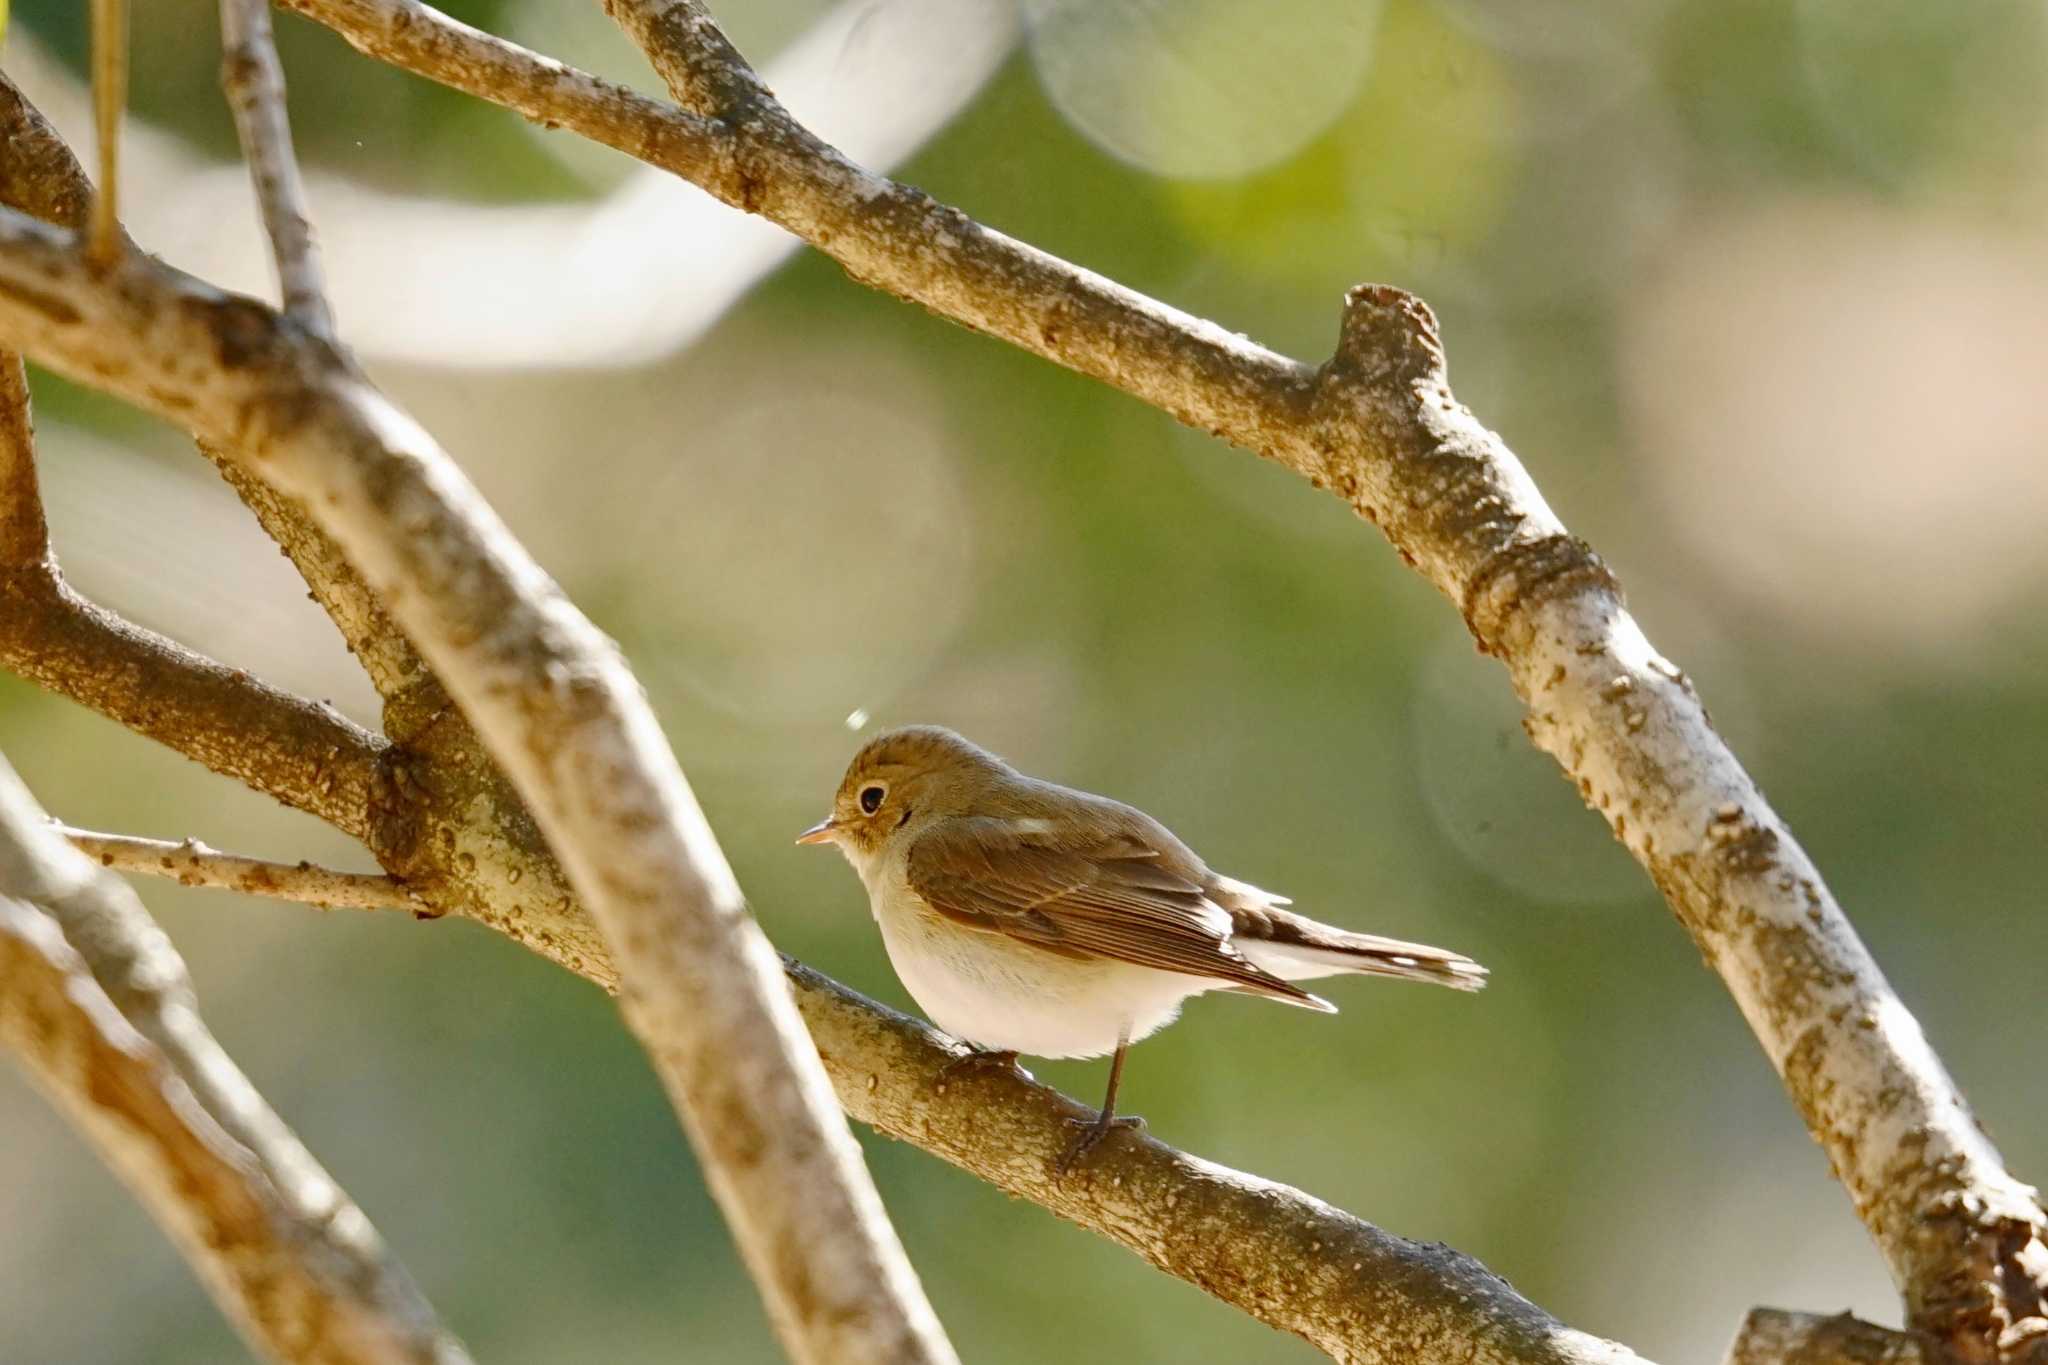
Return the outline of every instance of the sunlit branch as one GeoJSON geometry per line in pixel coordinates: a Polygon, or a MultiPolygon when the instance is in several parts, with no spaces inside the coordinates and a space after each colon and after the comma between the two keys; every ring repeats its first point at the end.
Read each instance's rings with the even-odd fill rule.
{"type": "Polygon", "coordinates": [[[233,112],[277,269],[285,314],[320,335],[331,335],[334,328],[291,136],[283,72],[271,32],[270,0],[221,0],[222,83],[233,112]]]}
{"type": "Polygon", "coordinates": [[[193,838],[176,842],[88,831],[59,825],[58,830],[73,846],[108,869],[173,879],[185,885],[211,887],[325,908],[422,910],[425,905],[400,882],[388,876],[335,870],[305,862],[285,863],[223,853],[193,838]]]}
{"type": "Polygon", "coordinates": [[[466,1365],[467,1358],[365,1218],[268,1106],[204,1027],[184,964],[130,890],[67,847],[5,763],[0,761],[0,1038],[158,1220],[253,1350],[279,1361],[388,1365],[466,1365]]]}

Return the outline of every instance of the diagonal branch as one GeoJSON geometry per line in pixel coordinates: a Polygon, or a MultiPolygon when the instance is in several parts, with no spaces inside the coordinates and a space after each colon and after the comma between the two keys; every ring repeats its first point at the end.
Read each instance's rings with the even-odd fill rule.
{"type": "Polygon", "coordinates": [[[334,328],[300,174],[292,146],[282,67],[272,38],[270,0],[221,0],[220,15],[223,51],[222,84],[231,106],[277,269],[285,314],[315,334],[332,337],[334,328]]]}
{"type": "MultiPolygon", "coordinates": [[[[79,596],[50,568],[0,572],[0,665],[53,692],[57,692],[220,773],[362,838],[372,834],[384,741],[323,705],[307,701],[141,628],[79,596]]],[[[0,506],[11,491],[0,488],[0,506]]]]}
{"type": "Polygon", "coordinates": [[[0,762],[0,1033],[44,1091],[61,1106],[160,1222],[250,1345],[275,1360],[373,1365],[465,1365],[468,1359],[360,1212],[270,1109],[206,1030],[183,963],[129,889],[65,846],[10,769],[0,762]]]}
{"type": "Polygon", "coordinates": [[[238,454],[315,513],[416,641],[524,795],[615,952],[625,1007],[690,1134],[785,1342],[801,1360],[947,1360],[953,1357],[892,1233],[777,969],[637,685],[610,644],[560,594],[429,438],[316,339],[249,300],[228,297],[146,258],[132,257],[110,272],[92,270],[69,235],[14,214],[0,214],[0,333],[48,364],[180,421],[238,454]],[[232,357],[233,364],[192,366],[193,356],[232,357]]]}
{"type": "Polygon", "coordinates": [[[424,910],[424,903],[402,883],[388,876],[331,869],[303,861],[291,864],[223,853],[193,838],[177,842],[95,832],[59,825],[54,828],[74,847],[107,869],[173,879],[185,885],[219,888],[326,908],[424,910]]]}
{"type": "Polygon", "coordinates": [[[1296,1334],[1341,1361],[1460,1365],[1642,1365],[1628,1348],[1567,1328],[1477,1261],[1440,1244],[1409,1242],[1291,1187],[1202,1160],[1146,1136],[1103,1148],[1074,1176],[1055,1176],[1053,1164],[1071,1141],[1068,1119],[1092,1117],[1093,1111],[1014,1071],[949,1079],[946,1035],[879,1005],[800,964],[789,963],[799,1003],[848,1112],[879,1130],[918,1145],[1003,1190],[1101,1234],[1166,1272],[1188,1281],[1273,1327],[1296,1334]]]}
{"type": "Polygon", "coordinates": [[[748,75],[695,0],[608,0],[686,104],[719,110],[716,117],[660,106],[464,26],[413,0],[285,0],[373,56],[625,151],[690,179],[724,201],[770,218],[840,262],[853,277],[1108,384],[1283,465],[1346,500],[1461,611],[1481,648],[1501,659],[1528,711],[1528,727],[1643,866],[1723,978],[1885,1257],[1914,1324],[1969,1360],[1993,1360],[2048,1335],[2048,1221],[2033,1190],[2009,1175],[1954,1084],[1790,832],[1713,729],[1689,680],[1647,643],[1606,566],[1563,527],[1513,453],[1452,397],[1434,319],[1422,303],[1391,287],[1354,290],[1333,360],[1312,369],[986,228],[915,189],[863,172],[801,127],[748,75]]]}

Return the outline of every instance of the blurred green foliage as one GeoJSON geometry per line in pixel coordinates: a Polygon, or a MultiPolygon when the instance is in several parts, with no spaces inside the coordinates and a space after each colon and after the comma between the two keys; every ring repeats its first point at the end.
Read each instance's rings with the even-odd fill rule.
{"type": "MultiPolygon", "coordinates": [[[[1669,1360],[1709,1358],[1754,1302],[1897,1317],[1882,1269],[1723,991],[1604,829],[1524,740],[1498,669],[1472,654],[1454,614],[1334,500],[1108,391],[853,285],[813,254],[786,266],[690,353],[631,372],[502,375],[394,370],[382,377],[450,446],[530,545],[634,658],[765,925],[784,950],[905,1007],[847,869],[787,839],[815,816],[854,746],[844,715],[954,723],[1034,771],[1145,805],[1229,872],[1291,894],[1311,914],[1468,950],[1496,973],[1480,998],[1351,984],[1336,1020],[1211,999],[1134,1054],[1126,1094],[1164,1140],[1305,1188],[1402,1233],[1467,1249],[1568,1321],[1669,1360]]],[[[1679,495],[1660,414],[1722,389],[1647,339],[1740,326],[1719,308],[1667,317],[1668,282],[1735,259],[1719,224],[1768,204],[1852,204],[1875,231],[1954,227],[1959,266],[1988,224],[2032,250],[2046,226],[2035,171],[2048,127],[2038,6],[1679,1],[1642,5],[1390,0],[1356,96],[1287,157],[1234,180],[1171,181],[1105,152],[1065,119],[1024,52],[900,173],[987,223],[1297,356],[1326,353],[1342,288],[1364,277],[1399,281],[1438,307],[1460,394],[1520,452],[1554,506],[1615,563],[1651,636],[1694,674],[1732,741],[1800,835],[2024,1178],[2048,1172],[2048,1072],[2017,1062],[2040,1030],[2048,572],[2023,536],[1978,545],[1856,492],[1796,505],[1798,525],[1868,534],[1941,590],[1950,554],[1978,556],[1934,608],[1861,610],[1855,566],[1822,559],[1762,586],[1743,574],[1745,506],[1783,510],[1811,444],[1728,482],[1725,506],[1679,495]]],[[[473,926],[336,916],[151,885],[145,893],[191,960],[215,1030],[393,1242],[479,1360],[770,1360],[774,1348],[669,1112],[605,999],[473,926]]],[[[910,1149],[862,1134],[879,1182],[953,1336],[968,1360],[1305,1361],[1312,1353],[910,1149]]],[[[168,1247],[47,1111],[16,1094],[0,1131],[1,1355],[35,1361],[211,1362],[238,1350],[168,1247]]],[[[360,59],[328,34],[289,18],[279,24],[303,153],[313,166],[412,193],[518,203],[593,194],[589,162],[495,111],[360,59]]],[[[346,862],[345,842],[24,684],[0,678],[0,746],[52,810],[78,823],[346,862]]],[[[226,159],[233,132],[216,90],[210,3],[136,7],[135,113],[226,159]]],[[[92,395],[36,374],[40,416],[201,476],[175,442],[92,395]]],[[[811,5],[722,6],[757,56],[803,31],[811,5]]],[[[77,66],[85,7],[35,0],[20,26],[77,66]]],[[[2044,356],[2013,346],[1979,393],[2031,392],[2044,356]]],[[[487,30],[539,21],[513,0],[448,6],[487,30]]],[[[1783,256],[1795,284],[1841,253],[1800,239],[1783,256]]],[[[1944,441],[1915,455],[1974,479],[1976,448],[1944,441]]],[[[1040,1074],[1092,1097],[1100,1068],[1059,1063],[1040,1074]]],[[[1771,393],[1775,337],[1757,334],[1754,388],[1771,393]]],[[[2038,478],[1997,486],[2036,514],[2048,503],[2038,478]]]]}

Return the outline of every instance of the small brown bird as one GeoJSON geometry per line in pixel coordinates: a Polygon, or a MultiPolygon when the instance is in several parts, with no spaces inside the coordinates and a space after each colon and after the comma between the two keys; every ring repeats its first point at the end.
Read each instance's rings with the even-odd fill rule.
{"type": "Polygon", "coordinates": [[[1013,1065],[1017,1054],[1085,1059],[1114,1052],[1104,1104],[1059,1162],[1063,1171],[1115,1128],[1143,1121],[1115,1115],[1115,1103],[1127,1047],[1173,1021],[1186,998],[1216,989],[1242,992],[1327,1013],[1336,1007],[1293,982],[1346,973],[1424,981],[1470,991],[1485,985],[1486,969],[1447,950],[1334,928],[1286,910],[1288,900],[1214,872],[1159,822],[1129,805],[1032,778],[946,728],[915,725],[878,735],[857,753],[840,784],[830,816],[798,837],[798,843],[835,843],[861,877],[898,977],[935,1023],[979,1049],[969,1061],[1013,1065]]]}

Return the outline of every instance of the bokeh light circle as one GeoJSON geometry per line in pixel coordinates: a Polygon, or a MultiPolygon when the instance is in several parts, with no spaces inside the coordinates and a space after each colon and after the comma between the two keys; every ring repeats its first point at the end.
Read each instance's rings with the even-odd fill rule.
{"type": "Polygon", "coordinates": [[[1372,0],[1270,0],[1262,5],[1233,0],[1024,0],[1028,49],[1049,100],[1076,129],[1109,154],[1157,175],[1215,180],[1243,176],[1287,160],[1320,134],[1357,96],[1371,64],[1380,6],[1372,0]]]}

